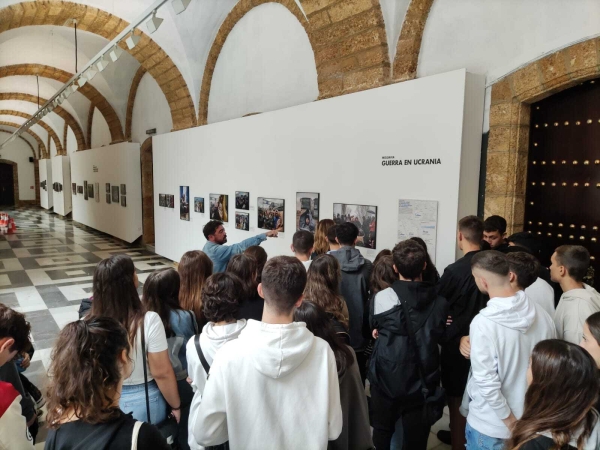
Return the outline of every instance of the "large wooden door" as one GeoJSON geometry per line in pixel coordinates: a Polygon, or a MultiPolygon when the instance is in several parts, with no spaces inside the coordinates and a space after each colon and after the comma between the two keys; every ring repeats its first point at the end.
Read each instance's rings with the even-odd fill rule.
{"type": "Polygon", "coordinates": [[[539,236],[543,241],[547,258],[557,246],[565,244],[578,244],[587,247],[592,257],[592,265],[598,275],[600,251],[600,80],[592,80],[557,94],[532,105],[525,212],[525,229],[539,236]]]}
{"type": "Polygon", "coordinates": [[[0,205],[7,205],[11,206],[14,205],[14,189],[13,166],[5,163],[0,163],[0,205]]]}

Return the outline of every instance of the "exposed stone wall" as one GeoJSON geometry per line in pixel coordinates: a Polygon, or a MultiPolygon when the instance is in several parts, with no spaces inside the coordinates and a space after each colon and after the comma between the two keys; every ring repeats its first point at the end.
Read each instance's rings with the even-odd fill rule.
{"type": "MultiPolygon", "coordinates": [[[[44,128],[48,133],[49,137],[54,141],[57,149],[57,154],[62,155],[64,151],[62,145],[58,136],[52,128],[46,124],[43,120],[39,120],[37,124],[44,128]]],[[[0,115],[6,115],[24,118],[28,120],[32,118],[32,116],[28,114],[19,111],[9,110],[0,110],[0,115]]]]}
{"type": "Polygon", "coordinates": [[[88,113],[87,132],[87,142],[89,142],[91,147],[92,138],[93,118],[95,111],[96,107],[93,102],[90,105],[88,113]]]}
{"type": "Polygon", "coordinates": [[[147,70],[142,66],[140,67],[134,76],[130,89],[127,106],[126,118],[125,139],[130,142],[132,138],[132,128],[133,110],[138,88],[142,78],[146,74],[147,70]]]}

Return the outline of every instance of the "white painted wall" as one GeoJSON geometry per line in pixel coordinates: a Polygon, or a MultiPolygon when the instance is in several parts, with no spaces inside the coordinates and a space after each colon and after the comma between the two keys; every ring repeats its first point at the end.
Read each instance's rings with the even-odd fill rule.
{"type": "Polygon", "coordinates": [[[112,140],[109,127],[102,113],[96,108],[95,108],[92,121],[91,148],[95,148],[110,144],[112,140]]]}
{"type": "Polygon", "coordinates": [[[68,127],[67,134],[67,153],[70,154],[76,151],[77,151],[78,147],[76,137],[71,127],[68,127]]]}
{"type": "Polygon", "coordinates": [[[56,145],[54,139],[50,138],[50,157],[53,157],[57,155],[57,150],[56,145]]]}
{"type": "Polygon", "coordinates": [[[362,250],[367,257],[373,258],[380,249],[393,247],[397,240],[398,199],[402,198],[435,200],[439,202],[438,244],[436,258],[440,270],[455,260],[455,228],[462,202],[469,205],[471,214],[476,213],[478,166],[472,176],[460,183],[461,159],[479,158],[483,101],[483,80],[470,78],[463,70],[393,85],[268,113],[153,137],[156,252],[177,261],[186,250],[202,248],[206,244],[201,229],[210,217],[190,211],[190,221],[180,221],[177,200],[174,209],[159,207],[159,194],[179,195],[179,186],[190,186],[190,197],[204,197],[207,206],[210,193],[228,194],[230,199],[229,222],[226,226],[230,242],[234,243],[258,233],[256,203],[258,196],[284,198],[286,202],[286,231],[263,245],[270,256],[288,253],[295,227],[295,193],[301,191],[321,193],[321,218],[331,217],[334,201],[378,206],[378,250],[362,250]],[[236,190],[249,191],[251,198],[251,232],[234,229],[234,195],[236,190]],[[442,165],[382,166],[383,156],[393,156],[399,159],[441,158],[442,165]]]}
{"type": "Polygon", "coordinates": [[[51,159],[40,159],[39,162],[40,195],[40,204],[42,208],[49,209],[53,207],[53,192],[52,187],[53,183],[52,170],[52,163],[51,159]],[[46,190],[42,189],[41,185],[44,180],[48,181],[47,182],[46,190]]]}
{"type": "Polygon", "coordinates": [[[57,156],[51,159],[52,165],[52,171],[53,183],[56,182],[63,184],[63,190],[59,192],[53,191],[53,196],[54,212],[63,216],[65,216],[72,211],[72,191],[71,184],[70,161],[69,156],[57,156]]]}
{"type": "Polygon", "coordinates": [[[276,3],[267,3],[252,9],[236,24],[226,40],[218,59],[213,75],[209,100],[208,122],[212,123],[240,117],[250,113],[271,111],[313,101],[318,98],[317,75],[313,51],[304,28],[292,13],[285,7],[276,3]]]}
{"type": "Polygon", "coordinates": [[[95,190],[94,197],[86,201],[83,194],[73,195],[73,220],[121,239],[127,242],[132,242],[142,235],[142,208],[141,185],[140,150],[139,144],[121,143],[106,147],[77,152],[70,156],[71,164],[71,182],[83,186],[85,181],[89,183],[99,183],[99,193],[95,190]],[[126,184],[126,192],[127,206],[123,207],[118,203],[107,204],[105,188],[106,183],[113,185],[126,184]],[[100,201],[96,203],[96,196],[100,194],[100,201]]]}
{"type": "Polygon", "coordinates": [[[173,124],[169,105],[163,93],[158,84],[150,74],[146,73],[142,78],[140,82],[134,103],[132,119],[132,141],[142,144],[148,137],[145,130],[156,128],[158,134],[169,133],[173,128],[173,124]]]}
{"type": "MultiPolygon", "coordinates": [[[[5,159],[17,163],[18,182],[19,188],[19,200],[35,200],[35,172],[34,163],[29,163],[29,157],[33,156],[30,147],[20,139],[16,140],[4,147],[0,152],[0,159],[5,159]]],[[[0,142],[3,142],[10,137],[10,133],[0,132],[0,142]]]]}

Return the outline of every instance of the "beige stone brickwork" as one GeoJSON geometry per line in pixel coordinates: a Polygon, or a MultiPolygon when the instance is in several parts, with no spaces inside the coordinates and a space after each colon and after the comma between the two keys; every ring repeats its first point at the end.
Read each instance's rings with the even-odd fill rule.
{"type": "Polygon", "coordinates": [[[522,230],[524,221],[530,118],[530,104],[582,82],[600,76],[600,38],[595,38],[571,46],[533,62],[498,81],[492,86],[490,114],[490,127],[487,160],[485,201],[484,212],[486,217],[495,214],[505,217],[509,225],[509,233],[522,230]]]}
{"type": "Polygon", "coordinates": [[[65,153],[66,154],[68,154],[68,126],[66,122],[65,123],[63,133],[63,142],[65,153]]]}
{"type": "MultiPolygon", "coordinates": [[[[110,129],[112,142],[115,143],[124,141],[122,126],[120,121],[114,109],[98,90],[89,83],[87,83],[77,91],[90,100],[92,104],[96,105],[105,118],[110,129]]],[[[0,67],[0,78],[11,76],[28,75],[38,76],[55,80],[65,83],[74,75],[70,73],[53,67],[37,64],[18,64],[0,67]]],[[[0,23],[2,23],[2,14],[0,9],[0,23]]]]}
{"type": "Polygon", "coordinates": [[[125,139],[130,142],[132,138],[132,124],[133,110],[138,88],[142,78],[146,74],[147,70],[142,66],[140,67],[134,76],[130,89],[128,99],[126,116],[125,139]]]}
{"type": "Polygon", "coordinates": [[[11,165],[13,169],[13,182],[14,198],[14,202],[15,206],[19,206],[19,195],[18,172],[18,165],[16,162],[3,159],[0,159],[0,164],[4,163],[7,164],[11,165]]]}
{"type": "Polygon", "coordinates": [[[91,148],[92,138],[92,132],[93,118],[95,111],[96,107],[93,102],[92,104],[91,102],[88,113],[87,132],[87,142],[89,142],[91,148]]]}
{"type": "MultiPolygon", "coordinates": [[[[19,3],[0,9],[0,32],[25,26],[40,25],[64,26],[68,19],[78,19],[78,29],[99,35],[111,41],[130,24],[127,22],[107,12],[90,6],[72,2],[55,0],[47,1],[38,0],[19,3]]],[[[196,116],[192,99],[185,81],[179,70],[168,55],[146,34],[137,29],[135,33],[141,36],[140,42],[133,50],[129,50],[124,41],[119,44],[122,48],[136,58],[141,65],[153,76],[161,88],[169,103],[175,131],[196,125],[196,116]]],[[[96,101],[99,108],[111,126],[109,119],[96,101]]]]}
{"type": "MultiPolygon", "coordinates": [[[[70,126],[74,133],[78,144],[78,150],[89,148],[86,144],[82,130],[78,123],[72,115],[60,106],[58,106],[52,111],[64,120],[66,126],[70,126]]],[[[33,95],[13,92],[14,93],[0,93],[0,100],[16,100],[30,102],[36,104],[38,103],[38,97],[33,95]]],[[[41,98],[39,100],[39,104],[42,105],[48,100],[41,98]]],[[[63,141],[66,147],[66,127],[65,130],[65,137],[63,141]]]]}
{"type": "MultiPolygon", "coordinates": [[[[61,155],[65,154],[63,147],[58,136],[50,126],[46,124],[42,119],[36,123],[47,131],[49,136],[55,143],[57,150],[57,154],[61,155]]],[[[9,110],[0,110],[0,115],[5,115],[19,117],[23,118],[27,120],[31,119],[33,117],[30,115],[19,111],[9,110]]]]}
{"type": "MultiPolygon", "coordinates": [[[[25,131],[34,138],[38,144],[39,152],[39,156],[34,153],[34,157],[37,159],[42,159],[46,158],[47,153],[46,146],[39,136],[34,132],[29,129],[25,131]]],[[[11,126],[9,127],[19,128],[20,126],[19,124],[12,122],[0,121],[0,125],[11,126]]]]}

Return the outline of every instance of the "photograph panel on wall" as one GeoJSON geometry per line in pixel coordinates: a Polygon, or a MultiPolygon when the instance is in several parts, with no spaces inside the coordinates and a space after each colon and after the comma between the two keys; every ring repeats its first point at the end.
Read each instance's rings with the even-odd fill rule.
{"type": "Polygon", "coordinates": [[[189,186],[180,186],[179,194],[180,200],[180,219],[188,221],[190,220],[189,195],[189,186]]]}
{"type": "Polygon", "coordinates": [[[285,199],[258,197],[258,228],[270,230],[277,230],[281,232],[284,232],[285,199]]]}
{"type": "Polygon", "coordinates": [[[159,206],[161,207],[165,207],[166,205],[166,195],[164,194],[159,194],[159,206]]]}
{"type": "Polygon", "coordinates": [[[84,192],[84,187],[80,185],[81,186],[77,186],[77,190],[78,194],[83,194],[84,192]]]}
{"type": "Polygon", "coordinates": [[[122,184],[120,185],[121,191],[121,195],[127,195],[126,190],[126,184],[122,184]]]}
{"type": "Polygon", "coordinates": [[[106,195],[106,202],[107,204],[111,204],[111,195],[112,194],[108,193],[106,195]]]}
{"type": "Polygon", "coordinates": [[[100,198],[99,183],[95,183],[94,186],[95,186],[96,196],[95,198],[96,202],[100,202],[100,198]]]}
{"type": "Polygon", "coordinates": [[[112,193],[111,192],[111,184],[109,183],[105,183],[105,192],[108,194],[112,193]]]}
{"type": "Polygon", "coordinates": [[[296,231],[305,230],[314,234],[319,220],[320,197],[320,193],[298,192],[296,194],[296,231]]]}
{"type": "Polygon", "coordinates": [[[121,196],[121,205],[122,207],[126,207],[127,206],[126,197],[127,196],[121,196]]]}
{"type": "Polygon", "coordinates": [[[198,213],[204,213],[204,198],[202,197],[194,197],[194,211],[198,213]]]}
{"type": "Polygon", "coordinates": [[[76,196],[77,192],[77,187],[76,183],[72,183],[72,190],[73,194],[75,194],[76,196]]]}
{"type": "Polygon", "coordinates": [[[170,208],[174,208],[174,195],[167,195],[168,201],[168,207],[170,208]]]}
{"type": "Polygon", "coordinates": [[[217,220],[225,222],[228,222],[228,195],[220,194],[210,194],[209,198],[210,206],[210,220],[217,220]]]}
{"type": "Polygon", "coordinates": [[[84,195],[84,200],[88,200],[88,182],[86,181],[84,181],[84,187],[83,185],[84,195]]]}
{"type": "Polygon", "coordinates": [[[88,197],[90,198],[94,198],[94,185],[92,183],[88,183],[88,197]]]}
{"type": "Polygon", "coordinates": [[[340,224],[346,222],[350,222],[357,226],[359,233],[358,240],[356,246],[374,249],[376,248],[377,230],[377,206],[349,204],[338,203],[334,203],[333,208],[333,219],[336,224],[340,224]]]}
{"type": "Polygon", "coordinates": [[[241,230],[245,231],[249,231],[249,213],[240,212],[236,211],[235,214],[235,228],[241,230]]]}
{"type": "Polygon", "coordinates": [[[249,210],[249,192],[237,191],[235,193],[235,208],[238,209],[245,210],[249,210]]]}
{"type": "Polygon", "coordinates": [[[119,186],[113,186],[111,187],[112,191],[112,202],[115,203],[119,203],[119,186]]]}

